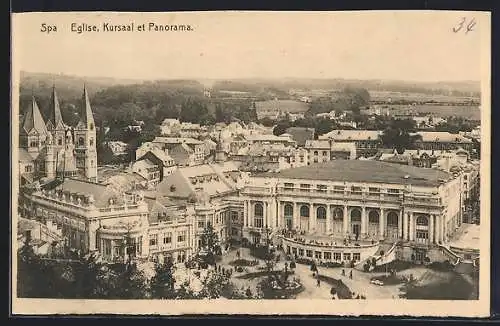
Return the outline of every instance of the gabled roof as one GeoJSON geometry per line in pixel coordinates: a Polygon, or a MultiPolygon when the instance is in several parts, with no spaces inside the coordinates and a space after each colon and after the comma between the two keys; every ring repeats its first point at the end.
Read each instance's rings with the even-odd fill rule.
{"type": "Polygon", "coordinates": [[[39,135],[45,135],[48,133],[47,128],[36,101],[35,97],[33,96],[30,106],[24,115],[24,119],[22,124],[21,133],[29,134],[29,133],[34,131],[39,135]]]}
{"type": "Polygon", "coordinates": [[[141,157],[138,160],[142,159],[143,157],[147,157],[148,153],[149,153],[154,156],[159,160],[161,161],[163,165],[167,167],[172,165],[168,163],[175,160],[174,159],[164,151],[158,148],[153,148],[151,149],[141,157]]]}
{"type": "Polygon", "coordinates": [[[294,168],[283,170],[278,173],[261,174],[260,176],[274,178],[283,178],[309,180],[335,181],[348,182],[383,183],[390,184],[410,184],[418,186],[438,186],[440,183],[439,179],[446,180],[450,179],[450,174],[434,169],[403,165],[370,160],[336,160],[323,163],[312,164],[308,166],[294,168]]]}
{"type": "Polygon", "coordinates": [[[27,150],[23,148],[19,148],[19,162],[33,162],[34,160],[34,158],[29,154],[27,150]]]}

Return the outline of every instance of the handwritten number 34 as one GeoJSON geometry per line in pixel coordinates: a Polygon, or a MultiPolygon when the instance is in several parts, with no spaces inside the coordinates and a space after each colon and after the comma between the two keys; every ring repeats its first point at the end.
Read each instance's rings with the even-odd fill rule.
{"type": "Polygon", "coordinates": [[[473,18],[469,20],[468,21],[466,17],[463,17],[460,21],[457,26],[453,27],[453,32],[457,33],[462,30],[464,30],[465,34],[474,30],[475,25],[476,27],[476,22],[474,18],[473,18]]]}

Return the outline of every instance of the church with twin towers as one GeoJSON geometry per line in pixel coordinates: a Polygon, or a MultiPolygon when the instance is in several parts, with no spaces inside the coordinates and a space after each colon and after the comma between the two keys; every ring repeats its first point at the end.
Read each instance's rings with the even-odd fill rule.
{"type": "Polygon", "coordinates": [[[76,126],[70,126],[63,121],[58,98],[55,86],[53,86],[49,107],[47,120],[43,118],[34,95],[20,123],[19,141],[20,185],[43,179],[47,181],[57,178],[68,177],[82,179],[92,182],[97,182],[97,161],[96,138],[96,128],[87,90],[84,85],[81,100],[78,106],[79,114],[79,120],[76,126]]]}

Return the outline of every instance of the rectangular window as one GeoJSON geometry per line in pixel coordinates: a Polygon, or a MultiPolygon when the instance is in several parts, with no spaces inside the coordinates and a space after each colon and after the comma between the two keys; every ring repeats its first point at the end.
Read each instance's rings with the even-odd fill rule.
{"type": "Polygon", "coordinates": [[[171,233],[165,233],[163,239],[163,244],[170,244],[172,239],[171,238],[171,233]]]}
{"type": "Polygon", "coordinates": [[[317,185],[317,192],[321,192],[323,193],[327,192],[327,186],[325,185],[317,185]]]}
{"type": "Polygon", "coordinates": [[[337,261],[340,261],[342,257],[341,258],[341,253],[337,252],[336,252],[334,253],[333,254],[333,259],[337,261]]]}
{"type": "Polygon", "coordinates": [[[153,247],[157,245],[157,234],[151,234],[150,237],[149,241],[149,245],[153,247]]]}
{"type": "Polygon", "coordinates": [[[360,193],[362,192],[362,188],[361,187],[353,186],[351,189],[352,192],[355,193],[360,193]]]}
{"type": "Polygon", "coordinates": [[[327,260],[331,260],[332,256],[330,252],[324,252],[324,259],[327,260]]]}
{"type": "Polygon", "coordinates": [[[294,184],[292,183],[284,183],[284,189],[287,191],[292,191],[294,187],[294,184]]]}
{"type": "Polygon", "coordinates": [[[344,252],[343,257],[345,261],[350,261],[351,259],[351,254],[349,253],[345,253],[344,252]]]}
{"type": "Polygon", "coordinates": [[[299,256],[304,256],[304,249],[299,249],[299,256]]]}
{"type": "Polygon", "coordinates": [[[315,251],[315,258],[317,259],[321,259],[322,257],[322,253],[318,251],[315,251]]]}
{"type": "Polygon", "coordinates": [[[186,241],[186,231],[179,231],[177,238],[177,242],[180,243],[182,243],[186,241]]]}
{"type": "Polygon", "coordinates": [[[309,257],[313,257],[313,251],[311,250],[306,250],[306,256],[309,257]]]}
{"type": "Polygon", "coordinates": [[[300,190],[306,192],[308,192],[310,189],[310,185],[308,184],[300,184],[300,190]]]}
{"type": "Polygon", "coordinates": [[[353,260],[358,261],[360,261],[361,260],[360,255],[360,253],[353,253],[353,260]]]}
{"type": "Polygon", "coordinates": [[[381,191],[379,190],[381,189],[377,188],[370,187],[369,189],[369,193],[377,193],[377,194],[381,191]]]}
{"type": "Polygon", "coordinates": [[[387,192],[390,194],[399,194],[399,189],[387,189],[387,192]]]}

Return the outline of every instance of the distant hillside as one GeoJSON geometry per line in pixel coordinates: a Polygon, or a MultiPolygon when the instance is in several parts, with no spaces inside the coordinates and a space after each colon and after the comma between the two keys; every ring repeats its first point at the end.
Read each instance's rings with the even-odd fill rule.
{"type": "Polygon", "coordinates": [[[472,92],[474,96],[479,96],[480,88],[480,82],[470,81],[464,81],[456,82],[452,81],[428,82],[397,81],[395,80],[365,80],[343,79],[304,79],[300,78],[296,79],[292,78],[274,79],[261,79],[254,78],[250,79],[235,79],[213,82],[213,88],[236,91],[253,91],[264,88],[275,88],[283,91],[287,91],[291,89],[312,90],[322,89],[327,90],[335,90],[342,89],[346,87],[363,88],[373,91],[406,92],[428,94],[439,94],[448,95],[451,93],[455,96],[470,96],[472,92]]]}

